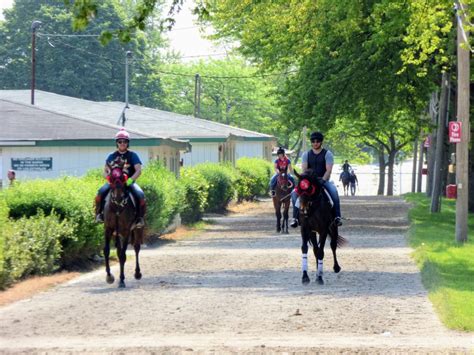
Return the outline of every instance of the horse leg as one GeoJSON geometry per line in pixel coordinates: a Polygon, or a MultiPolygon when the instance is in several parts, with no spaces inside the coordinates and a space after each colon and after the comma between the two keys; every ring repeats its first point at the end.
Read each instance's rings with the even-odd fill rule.
{"type": "Polygon", "coordinates": [[[289,209],[290,201],[288,200],[284,205],[283,221],[282,226],[282,233],[287,234],[289,233],[288,230],[289,212],[289,209]]]}
{"type": "Polygon", "coordinates": [[[322,232],[324,233],[320,233],[319,238],[319,246],[317,250],[316,256],[317,262],[317,280],[320,285],[324,284],[323,275],[323,269],[324,249],[325,243],[327,236],[327,231],[322,232]]]}
{"type": "Polygon", "coordinates": [[[338,237],[338,231],[336,226],[331,232],[330,230],[331,236],[331,240],[330,244],[333,255],[334,263],[333,269],[335,273],[339,273],[341,270],[341,268],[337,260],[336,253],[338,237]]]}
{"type": "MultiPolygon", "coordinates": [[[[135,275],[134,275],[136,280],[140,280],[142,277],[142,276],[139,264],[139,253],[141,248],[141,244],[139,239],[137,235],[135,235],[134,242],[134,247],[136,259],[136,264],[135,275]]],[[[132,232],[135,233],[136,231],[132,232]]]]}
{"type": "Polygon", "coordinates": [[[126,261],[126,257],[127,241],[122,238],[118,236],[117,235],[117,239],[120,239],[120,241],[117,241],[117,253],[119,257],[120,267],[120,277],[119,288],[125,288],[125,284],[124,279],[125,279],[124,272],[124,266],[126,261]]]}
{"type": "Polygon", "coordinates": [[[110,271],[109,257],[110,253],[110,246],[111,236],[112,232],[106,228],[105,235],[104,255],[105,259],[106,273],[107,274],[106,278],[106,282],[110,284],[114,283],[114,277],[112,273],[110,271]]]}
{"type": "Polygon", "coordinates": [[[277,198],[274,198],[273,200],[275,211],[276,218],[277,220],[276,229],[277,233],[280,233],[281,231],[281,203],[276,201],[277,198]]]}
{"type": "Polygon", "coordinates": [[[308,273],[308,260],[307,256],[308,250],[308,235],[307,231],[302,228],[301,232],[302,238],[302,244],[301,248],[302,252],[302,273],[303,271],[302,282],[303,284],[307,284],[310,283],[310,279],[308,273]]]}

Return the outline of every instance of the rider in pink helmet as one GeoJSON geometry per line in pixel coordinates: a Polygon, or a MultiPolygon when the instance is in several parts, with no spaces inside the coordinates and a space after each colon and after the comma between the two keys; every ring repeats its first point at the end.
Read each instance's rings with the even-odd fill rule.
{"type": "MultiPolygon", "coordinates": [[[[104,177],[108,176],[110,172],[109,164],[118,159],[125,162],[124,167],[128,176],[127,184],[137,201],[137,218],[136,227],[141,229],[144,225],[144,217],[146,209],[145,198],[143,191],[138,185],[136,181],[141,174],[141,169],[142,163],[137,153],[129,150],[130,134],[122,127],[115,136],[115,139],[117,150],[107,157],[104,169],[104,177]]],[[[105,203],[105,199],[110,189],[109,183],[107,182],[100,188],[96,197],[96,223],[104,223],[103,214],[103,210],[105,203]]]]}

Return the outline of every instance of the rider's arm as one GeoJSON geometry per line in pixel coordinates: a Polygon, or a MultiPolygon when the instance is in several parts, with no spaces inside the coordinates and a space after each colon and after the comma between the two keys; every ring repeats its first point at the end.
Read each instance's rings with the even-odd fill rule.
{"type": "Polygon", "coordinates": [[[302,162],[301,166],[303,174],[308,168],[308,153],[307,151],[303,153],[302,158],[302,162]]]}
{"type": "Polygon", "coordinates": [[[326,166],[326,171],[322,178],[326,181],[329,181],[334,163],[334,158],[332,152],[328,151],[327,151],[325,156],[326,166]]]}
{"type": "Polygon", "coordinates": [[[107,178],[107,177],[110,173],[110,169],[108,165],[106,164],[105,164],[103,173],[103,177],[106,178],[107,178]]]}
{"type": "Polygon", "coordinates": [[[141,164],[136,164],[134,165],[135,171],[135,173],[130,177],[134,180],[136,180],[141,174],[142,167],[141,164]]]}

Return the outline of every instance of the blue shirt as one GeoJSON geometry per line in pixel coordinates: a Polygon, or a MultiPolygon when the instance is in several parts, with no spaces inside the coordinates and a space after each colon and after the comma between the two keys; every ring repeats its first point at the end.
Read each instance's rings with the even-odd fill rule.
{"type": "Polygon", "coordinates": [[[118,158],[120,157],[125,163],[124,167],[127,172],[127,174],[129,177],[133,176],[136,170],[135,169],[135,165],[138,164],[142,165],[142,163],[137,153],[127,150],[126,152],[122,153],[121,154],[118,150],[108,155],[106,160],[106,164],[110,164],[118,158]]]}

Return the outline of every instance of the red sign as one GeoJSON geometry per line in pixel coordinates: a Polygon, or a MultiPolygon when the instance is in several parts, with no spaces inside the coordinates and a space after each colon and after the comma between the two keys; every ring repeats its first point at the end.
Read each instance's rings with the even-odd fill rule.
{"type": "Polygon", "coordinates": [[[462,128],[461,122],[455,121],[450,121],[449,124],[449,142],[452,143],[457,143],[461,142],[461,126],[462,128]]]}

